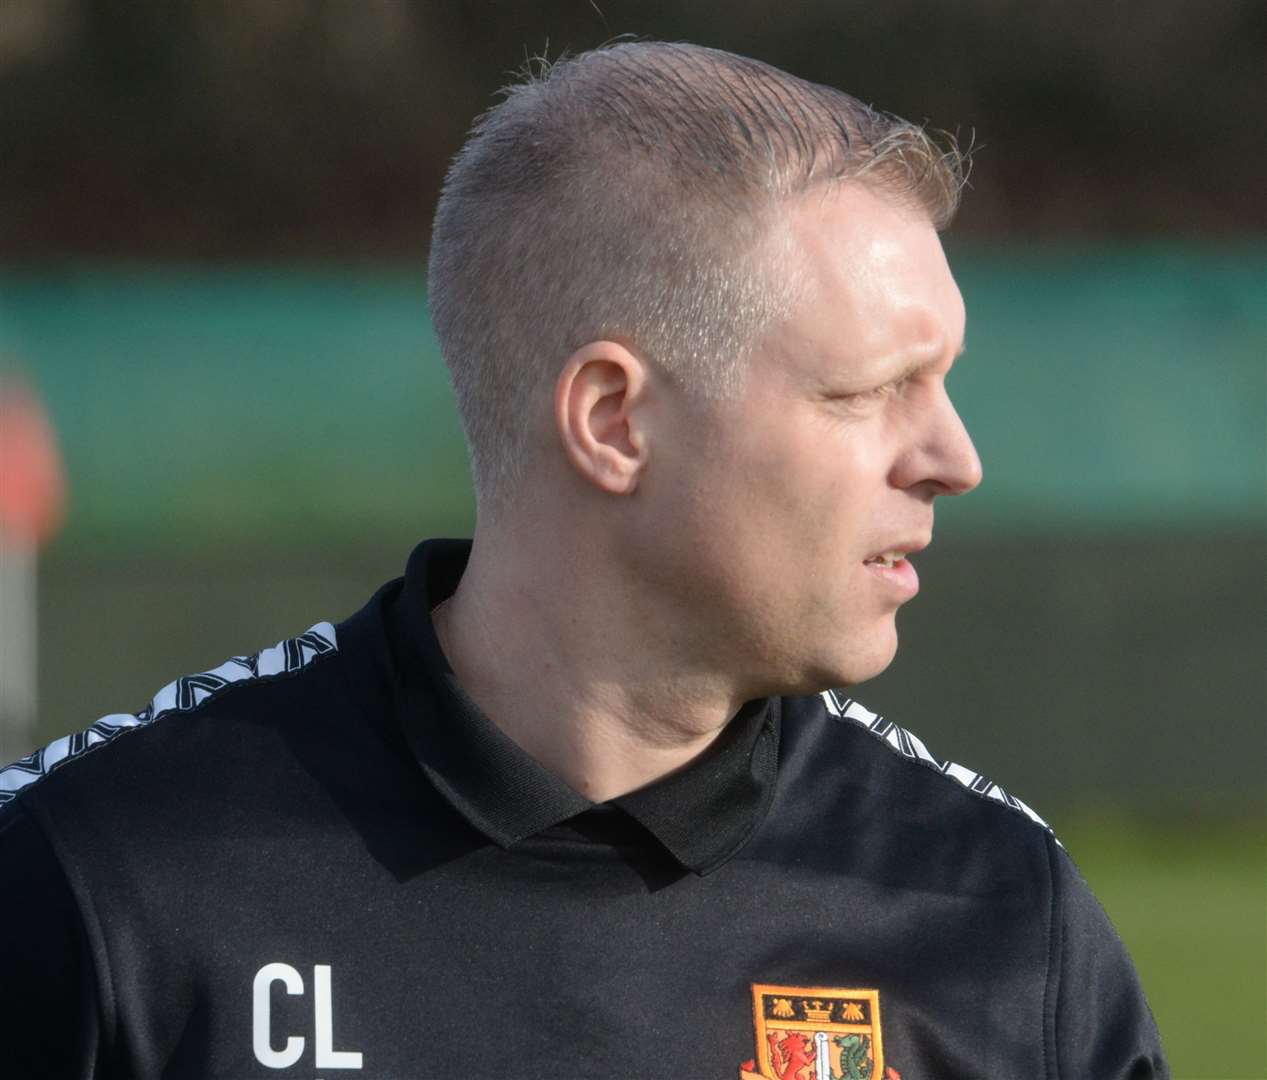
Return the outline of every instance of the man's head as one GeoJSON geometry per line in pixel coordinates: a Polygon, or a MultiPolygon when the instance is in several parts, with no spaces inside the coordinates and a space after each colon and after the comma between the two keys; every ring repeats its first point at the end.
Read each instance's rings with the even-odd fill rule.
{"type": "Polygon", "coordinates": [[[430,271],[432,313],[470,446],[481,523],[548,499],[639,581],[677,634],[684,663],[744,665],[757,692],[838,685],[877,673],[893,655],[892,616],[911,588],[869,558],[927,542],[933,496],[975,485],[980,467],[940,383],[962,341],[964,311],[935,232],[953,216],[961,182],[958,157],[932,143],[919,128],[753,60],[688,45],[640,43],[583,54],[531,78],[481,119],[450,172],[436,217],[430,271]],[[716,656],[719,634],[732,644],[730,656],[716,656]]]}
{"type": "Polygon", "coordinates": [[[919,128],[871,109],[840,91],[802,80],[758,61],[691,44],[626,43],[561,61],[505,91],[505,100],[480,118],[449,173],[434,221],[429,277],[431,311],[466,431],[481,514],[511,501],[543,445],[548,444],[549,401],[561,363],[580,345],[605,338],[626,342],[684,392],[708,402],[737,395],[745,366],[761,332],[789,311],[796,296],[796,269],[787,265],[778,234],[778,211],[789,198],[825,182],[856,176],[923,212],[940,228],[955,212],[961,180],[956,153],[938,148],[919,128]]]}

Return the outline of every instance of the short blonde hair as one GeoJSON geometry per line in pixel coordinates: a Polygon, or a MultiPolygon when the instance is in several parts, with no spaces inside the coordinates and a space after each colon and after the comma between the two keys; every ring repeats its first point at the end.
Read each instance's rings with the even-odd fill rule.
{"type": "Polygon", "coordinates": [[[546,429],[554,380],[566,357],[589,340],[612,339],[628,344],[676,384],[703,400],[721,400],[737,393],[754,342],[777,320],[787,315],[796,293],[794,274],[769,241],[778,206],[820,182],[860,181],[924,212],[941,229],[955,214],[964,177],[963,159],[949,136],[941,146],[919,126],[878,111],[838,90],[809,82],[758,61],[718,50],[681,43],[637,42],[619,44],[527,68],[524,81],[503,89],[504,99],[479,118],[448,172],[434,221],[429,268],[429,308],[463,421],[480,513],[509,504],[546,429]]]}

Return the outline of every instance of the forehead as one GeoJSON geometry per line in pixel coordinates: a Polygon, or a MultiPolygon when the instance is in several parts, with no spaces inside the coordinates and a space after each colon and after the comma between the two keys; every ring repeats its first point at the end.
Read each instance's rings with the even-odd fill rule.
{"type": "Polygon", "coordinates": [[[781,226],[790,268],[801,277],[801,296],[787,320],[773,331],[770,343],[784,369],[819,375],[825,367],[868,374],[866,369],[893,361],[900,364],[925,354],[930,361],[955,354],[963,341],[965,314],[962,298],[946,261],[938,235],[927,218],[857,184],[813,191],[788,205],[781,226]]]}

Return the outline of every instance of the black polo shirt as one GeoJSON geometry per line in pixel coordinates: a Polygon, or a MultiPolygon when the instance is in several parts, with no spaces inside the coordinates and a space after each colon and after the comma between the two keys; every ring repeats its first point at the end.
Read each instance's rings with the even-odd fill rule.
{"type": "Polygon", "coordinates": [[[437,644],[428,612],[456,588],[470,542],[437,540],[419,545],[403,578],[384,586],[358,614],[168,685],[140,713],[112,715],[0,772],[0,1023],[5,1077],[347,1077],[501,1079],[767,1076],[772,1080],[1151,1077],[1167,1075],[1155,1028],[1129,960],[1106,917],[1041,819],[985,778],[934,758],[917,738],[838,692],[747,702],[712,746],[681,773],[597,806],[524,754],[464,693],[437,644]]]}

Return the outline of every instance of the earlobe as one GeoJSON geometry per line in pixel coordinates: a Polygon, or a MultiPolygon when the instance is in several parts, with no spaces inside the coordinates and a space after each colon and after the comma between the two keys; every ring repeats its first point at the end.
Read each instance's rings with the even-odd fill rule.
{"type": "Polygon", "coordinates": [[[568,358],[555,386],[555,424],[567,458],[578,473],[599,488],[612,494],[633,494],[647,459],[646,433],[642,429],[641,406],[644,402],[647,372],[644,362],[624,346],[608,340],[584,345],[568,358]]]}

